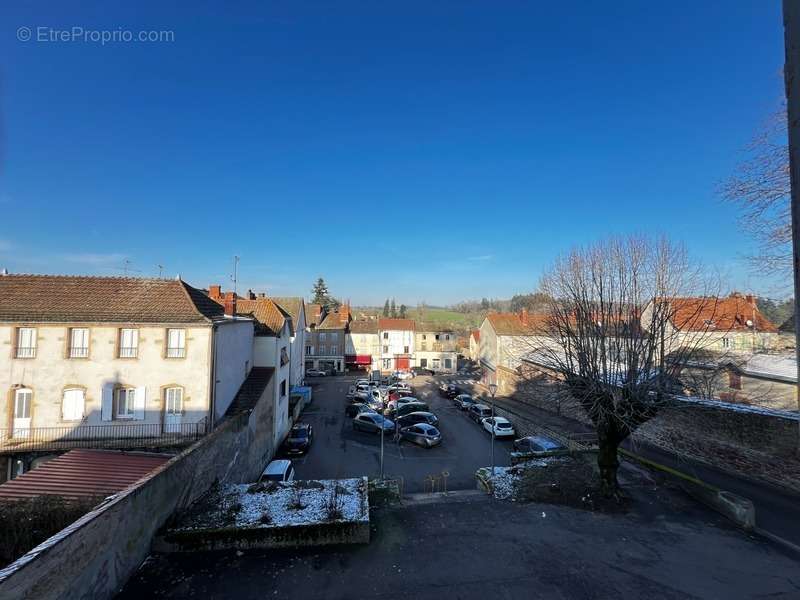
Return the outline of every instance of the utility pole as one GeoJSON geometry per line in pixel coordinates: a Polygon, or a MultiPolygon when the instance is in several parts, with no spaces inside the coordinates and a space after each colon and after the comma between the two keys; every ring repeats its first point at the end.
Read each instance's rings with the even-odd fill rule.
{"type": "MultiPolygon", "coordinates": [[[[785,57],[784,74],[787,105],[788,137],[791,192],[791,211],[794,287],[794,303],[797,375],[796,399],[800,410],[800,359],[797,354],[800,349],[800,312],[798,308],[800,301],[800,4],[795,0],[783,0],[783,9],[785,44],[785,57]]],[[[798,444],[796,450],[800,455],[800,422],[798,428],[798,444]]]]}

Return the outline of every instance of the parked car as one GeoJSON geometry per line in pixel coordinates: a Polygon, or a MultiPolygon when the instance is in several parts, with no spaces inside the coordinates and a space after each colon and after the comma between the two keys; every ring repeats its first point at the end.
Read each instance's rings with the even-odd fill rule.
{"type": "Polygon", "coordinates": [[[310,370],[306,370],[305,375],[307,377],[322,377],[327,376],[327,372],[322,370],[312,369],[308,369],[310,370]]]}
{"type": "Polygon", "coordinates": [[[297,423],[291,428],[287,437],[282,444],[281,453],[284,455],[301,455],[306,453],[310,448],[313,438],[313,429],[311,425],[306,423],[297,423]]]}
{"type": "Polygon", "coordinates": [[[545,436],[537,435],[535,436],[529,436],[518,439],[514,441],[513,446],[514,451],[535,454],[548,454],[554,452],[568,451],[568,448],[559,442],[545,436]]]}
{"type": "Polygon", "coordinates": [[[515,437],[515,431],[511,422],[504,418],[496,416],[482,419],[481,422],[484,429],[491,434],[493,433],[496,438],[500,438],[515,437]]]}
{"type": "Polygon", "coordinates": [[[428,375],[432,376],[435,375],[434,370],[429,368],[423,367],[412,367],[411,371],[415,376],[424,375],[428,375]]]}
{"type": "Polygon", "coordinates": [[[480,423],[482,419],[486,418],[491,417],[492,412],[490,407],[483,404],[472,404],[467,410],[467,415],[476,422],[480,423]]]}
{"type": "Polygon", "coordinates": [[[441,434],[437,428],[431,425],[424,423],[421,423],[406,427],[400,430],[400,434],[401,438],[421,446],[428,448],[441,444],[442,438],[441,434]]]}
{"type": "Polygon", "coordinates": [[[421,402],[417,399],[412,397],[401,397],[399,398],[390,399],[386,405],[386,409],[389,411],[394,411],[400,406],[411,403],[421,402]]]}
{"type": "Polygon", "coordinates": [[[396,418],[396,423],[401,429],[414,424],[421,423],[426,423],[434,426],[438,426],[439,420],[435,414],[430,412],[417,411],[396,418]]]}
{"type": "Polygon", "coordinates": [[[460,394],[452,398],[454,403],[459,409],[464,410],[468,409],[471,406],[478,403],[473,397],[467,394],[460,394]]]}
{"type": "Polygon", "coordinates": [[[376,433],[380,433],[382,427],[384,431],[392,431],[395,427],[393,421],[377,413],[371,412],[364,412],[358,414],[353,420],[353,428],[356,430],[376,433]]]}
{"type": "Polygon", "coordinates": [[[270,481],[275,481],[279,482],[290,481],[294,480],[294,470],[290,460],[282,459],[271,461],[262,473],[259,479],[259,482],[270,481]]]}
{"type": "Polygon", "coordinates": [[[363,412],[369,413],[370,412],[376,412],[372,407],[365,403],[361,402],[354,402],[346,406],[345,411],[346,416],[352,418],[363,412]]]}
{"type": "Polygon", "coordinates": [[[443,397],[449,398],[453,398],[458,395],[462,394],[462,390],[455,385],[451,383],[443,383],[438,386],[439,395],[443,397]]]}
{"type": "Polygon", "coordinates": [[[398,418],[413,412],[430,412],[430,409],[427,403],[423,402],[409,402],[396,407],[394,414],[398,418]]]}
{"type": "Polygon", "coordinates": [[[392,375],[396,380],[400,381],[413,378],[413,374],[409,371],[395,371],[392,375]]]}

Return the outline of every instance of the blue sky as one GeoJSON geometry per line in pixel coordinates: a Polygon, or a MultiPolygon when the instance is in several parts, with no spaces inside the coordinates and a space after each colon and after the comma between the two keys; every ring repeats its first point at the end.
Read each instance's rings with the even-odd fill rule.
{"type": "Polygon", "coordinates": [[[774,283],[751,276],[740,259],[752,246],[738,228],[736,211],[718,200],[714,187],[733,170],[743,148],[782,99],[783,28],[778,0],[638,2],[197,2],[177,7],[165,2],[26,1],[4,3],[0,10],[0,264],[15,272],[120,274],[125,259],[142,275],[158,275],[158,263],[193,284],[226,283],[234,254],[240,255],[240,286],[279,295],[307,295],[316,276],[324,276],[334,294],[362,305],[395,296],[398,302],[437,304],[484,296],[503,297],[533,289],[543,268],[568,247],[617,233],[662,233],[686,243],[696,258],[725,272],[736,287],[774,294],[774,283]],[[157,43],[92,42],[90,33],[75,41],[36,41],[77,26],[87,31],[173,31],[174,41],[157,43]],[[18,41],[19,27],[30,27],[33,40],[18,41]]]}

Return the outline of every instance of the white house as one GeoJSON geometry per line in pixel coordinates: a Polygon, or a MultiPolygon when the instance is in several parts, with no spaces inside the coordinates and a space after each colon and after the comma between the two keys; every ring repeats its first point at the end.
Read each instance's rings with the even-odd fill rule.
{"type": "Polygon", "coordinates": [[[290,366],[290,386],[296,386],[302,385],[305,371],[304,360],[306,333],[306,321],[305,300],[300,297],[272,297],[272,299],[284,313],[290,317],[291,339],[290,366]]]}
{"type": "Polygon", "coordinates": [[[158,445],[166,438],[204,433],[222,418],[253,365],[254,320],[235,316],[233,305],[213,302],[201,291],[180,280],[129,278],[2,274],[0,278],[0,345],[7,349],[0,352],[0,413],[6,416],[0,431],[0,476],[13,476],[26,469],[38,449],[55,449],[57,440],[98,440],[99,448],[121,438],[147,439],[158,445]],[[20,459],[22,448],[29,453],[20,459]]]}
{"type": "Polygon", "coordinates": [[[494,383],[498,385],[499,393],[512,393],[517,382],[522,358],[536,348],[537,344],[546,339],[542,330],[543,317],[539,315],[530,315],[524,309],[519,313],[492,313],[486,316],[479,330],[479,352],[482,382],[486,385],[494,383]]]}
{"type": "Polygon", "coordinates": [[[346,335],[345,352],[345,360],[349,369],[360,369],[376,370],[380,369],[380,351],[379,328],[378,319],[364,319],[351,321],[346,335]]]}
{"type": "Polygon", "coordinates": [[[407,370],[411,368],[412,358],[415,350],[415,335],[416,325],[414,320],[410,319],[380,318],[379,322],[380,354],[380,367],[381,371],[407,370]]]}

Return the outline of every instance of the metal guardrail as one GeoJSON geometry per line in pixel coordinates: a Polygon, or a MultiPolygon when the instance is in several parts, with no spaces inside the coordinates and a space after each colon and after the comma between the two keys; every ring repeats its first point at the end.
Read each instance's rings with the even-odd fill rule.
{"type": "Polygon", "coordinates": [[[176,445],[190,443],[204,436],[208,431],[208,418],[204,417],[200,421],[167,426],[161,423],[132,423],[101,425],[85,425],[19,429],[0,429],[0,452],[20,452],[46,450],[64,450],[78,448],[124,449],[131,448],[176,445]]]}

